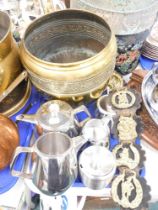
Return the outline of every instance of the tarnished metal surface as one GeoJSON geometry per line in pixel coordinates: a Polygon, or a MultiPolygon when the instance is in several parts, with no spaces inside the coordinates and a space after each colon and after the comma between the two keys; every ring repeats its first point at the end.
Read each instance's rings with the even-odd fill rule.
{"type": "Polygon", "coordinates": [[[158,8],[158,1],[156,0],[148,0],[144,1],[134,0],[111,0],[113,1],[105,0],[97,0],[99,1],[91,0],[72,0],[71,2],[71,6],[72,8],[85,9],[94,12],[94,13],[99,15],[105,19],[109,24],[117,35],[128,35],[132,34],[139,33],[148,29],[152,26],[156,17],[156,15],[158,8]]]}

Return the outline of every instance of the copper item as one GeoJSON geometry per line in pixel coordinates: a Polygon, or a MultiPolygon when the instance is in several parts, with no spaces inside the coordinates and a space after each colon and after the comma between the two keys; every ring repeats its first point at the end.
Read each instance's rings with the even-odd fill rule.
{"type": "Polygon", "coordinates": [[[13,156],[14,151],[19,144],[19,137],[18,130],[15,124],[8,118],[1,114],[0,115],[0,134],[1,132],[0,139],[0,169],[2,169],[8,166],[10,163],[12,159],[12,154],[13,156]]]}
{"type": "Polygon", "coordinates": [[[16,45],[15,41],[13,39],[11,32],[11,21],[7,13],[0,11],[0,94],[2,93],[20,73],[21,71],[21,64],[19,59],[19,55],[18,48],[16,45]]]}
{"type": "Polygon", "coordinates": [[[22,62],[29,74],[32,83],[39,89],[50,95],[65,99],[82,100],[84,96],[90,96],[90,98],[95,98],[100,96],[110,77],[112,76],[115,64],[116,52],[116,40],[110,28],[104,20],[98,16],[89,12],[80,10],[64,10],[45,15],[36,20],[27,28],[21,44],[21,58],[22,62]],[[99,90],[99,94],[97,94],[97,90],[99,90]]]}

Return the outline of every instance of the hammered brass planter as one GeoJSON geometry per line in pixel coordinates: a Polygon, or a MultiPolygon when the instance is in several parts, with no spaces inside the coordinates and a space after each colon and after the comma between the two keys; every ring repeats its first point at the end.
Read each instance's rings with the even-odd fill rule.
{"type": "Polygon", "coordinates": [[[93,98],[93,93],[98,96],[99,96],[96,92],[104,87],[114,70],[116,54],[116,41],[114,35],[113,35],[109,26],[103,19],[98,16],[88,12],[79,10],[63,10],[49,14],[48,14],[34,21],[26,30],[21,46],[21,59],[24,66],[29,73],[32,83],[39,89],[50,95],[60,98],[82,98],[82,96],[89,95],[93,98]]]}
{"type": "Polygon", "coordinates": [[[6,89],[19,74],[21,71],[21,66],[18,51],[18,49],[14,40],[13,39],[11,32],[11,21],[8,15],[4,12],[0,11],[0,94],[6,89]]]}

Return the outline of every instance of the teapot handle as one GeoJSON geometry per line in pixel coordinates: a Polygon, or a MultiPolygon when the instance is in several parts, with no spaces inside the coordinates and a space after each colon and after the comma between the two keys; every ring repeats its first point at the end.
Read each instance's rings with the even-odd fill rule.
{"type": "Polygon", "coordinates": [[[76,155],[80,149],[84,144],[88,142],[89,141],[82,136],[76,136],[78,137],[73,137],[72,140],[75,151],[76,155]]]}
{"type": "Polygon", "coordinates": [[[91,115],[86,106],[82,105],[72,111],[72,118],[73,118],[76,125],[81,128],[82,127],[83,127],[86,122],[91,119],[91,115]]]}
{"type": "Polygon", "coordinates": [[[10,164],[11,173],[13,176],[25,178],[31,179],[32,178],[32,174],[23,172],[24,171],[18,171],[14,169],[14,166],[16,159],[20,153],[33,153],[34,149],[33,151],[33,147],[24,147],[18,146],[20,147],[17,147],[14,153],[12,160],[10,164]]]}

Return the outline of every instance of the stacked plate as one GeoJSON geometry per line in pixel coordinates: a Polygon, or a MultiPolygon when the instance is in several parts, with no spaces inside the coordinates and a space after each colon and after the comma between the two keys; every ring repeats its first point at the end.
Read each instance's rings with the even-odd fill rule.
{"type": "Polygon", "coordinates": [[[150,34],[144,43],[142,49],[141,54],[142,52],[142,55],[153,60],[154,60],[158,61],[158,22],[156,22],[150,34]]]}

